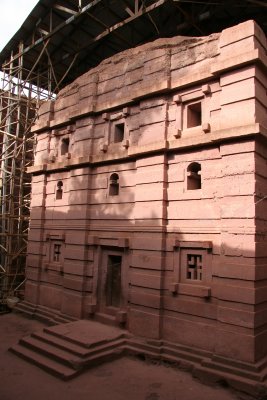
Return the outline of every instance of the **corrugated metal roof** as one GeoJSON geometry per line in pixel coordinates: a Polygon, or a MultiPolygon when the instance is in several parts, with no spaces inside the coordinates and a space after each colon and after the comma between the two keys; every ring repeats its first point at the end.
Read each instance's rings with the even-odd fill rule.
{"type": "MultiPolygon", "coordinates": [[[[248,19],[254,19],[267,33],[267,22],[265,17],[267,9],[267,3],[261,0],[226,1],[214,0],[210,1],[194,0],[72,0],[40,0],[20,28],[0,53],[0,63],[3,67],[10,58],[11,54],[18,55],[19,42],[23,42],[23,76],[25,80],[30,72],[32,83],[37,83],[37,74],[41,80],[41,86],[45,87],[48,81],[52,82],[52,89],[57,91],[57,86],[62,87],[109,56],[126,49],[162,37],[168,37],[177,35],[202,36],[215,32],[248,19]],[[50,60],[53,67],[51,79],[47,77],[50,60]]],[[[14,66],[18,62],[15,57],[14,66]]]]}

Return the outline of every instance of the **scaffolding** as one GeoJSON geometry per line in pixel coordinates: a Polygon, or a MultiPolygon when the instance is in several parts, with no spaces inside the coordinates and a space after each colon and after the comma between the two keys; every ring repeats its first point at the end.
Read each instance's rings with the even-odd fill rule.
{"type": "Polygon", "coordinates": [[[23,298],[25,277],[25,265],[27,246],[27,240],[29,224],[29,213],[31,189],[30,177],[27,173],[27,167],[32,165],[34,152],[34,136],[31,132],[31,127],[37,117],[37,112],[41,102],[54,97],[53,93],[48,90],[51,70],[47,70],[47,76],[41,75],[33,69],[29,72],[23,68],[23,46],[21,42],[18,51],[19,56],[14,57],[13,52],[2,68],[0,96],[0,223],[0,312],[6,312],[8,301],[17,298],[23,298]]]}

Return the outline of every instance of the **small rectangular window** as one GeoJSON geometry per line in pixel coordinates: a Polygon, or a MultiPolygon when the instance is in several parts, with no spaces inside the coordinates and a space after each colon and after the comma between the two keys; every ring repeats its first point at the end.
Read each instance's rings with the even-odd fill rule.
{"type": "Polygon", "coordinates": [[[201,125],[202,123],[202,111],[201,102],[196,102],[198,103],[189,104],[187,107],[187,128],[189,128],[201,125]]]}
{"type": "Polygon", "coordinates": [[[120,124],[116,124],[114,128],[114,143],[118,143],[123,141],[124,139],[125,124],[123,123],[118,123],[120,124]]]}
{"type": "Polygon", "coordinates": [[[69,138],[63,138],[61,144],[61,154],[62,156],[68,153],[69,151],[69,138]]]}

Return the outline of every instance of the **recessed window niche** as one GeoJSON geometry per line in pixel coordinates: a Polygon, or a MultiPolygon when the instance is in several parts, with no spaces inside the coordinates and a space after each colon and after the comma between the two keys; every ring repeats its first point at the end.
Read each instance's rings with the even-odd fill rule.
{"type": "Polygon", "coordinates": [[[61,154],[62,156],[68,153],[69,151],[69,145],[70,143],[69,138],[63,138],[61,142],[61,154]]]}
{"type": "Polygon", "coordinates": [[[56,200],[61,200],[63,196],[63,183],[64,182],[60,181],[57,183],[56,196],[56,200]]]}
{"type": "Polygon", "coordinates": [[[202,279],[202,254],[192,254],[188,253],[187,255],[186,264],[186,279],[191,280],[196,281],[194,280],[201,281],[202,279]]]}
{"type": "Polygon", "coordinates": [[[114,143],[118,143],[123,141],[124,139],[125,128],[125,124],[123,123],[117,123],[119,124],[115,124],[114,129],[114,143]]]}
{"type": "Polygon", "coordinates": [[[109,184],[109,195],[111,196],[115,196],[119,195],[119,175],[117,173],[113,173],[110,177],[109,184]]]}
{"type": "Polygon", "coordinates": [[[187,169],[187,190],[196,190],[201,189],[202,182],[201,181],[201,166],[198,162],[194,162],[190,164],[189,165],[187,169]]]}
{"type": "Polygon", "coordinates": [[[187,128],[191,128],[196,126],[200,126],[202,123],[202,106],[200,101],[195,103],[189,104],[187,106],[187,128]]]}
{"type": "Polygon", "coordinates": [[[60,262],[61,260],[61,246],[63,245],[56,243],[55,243],[53,247],[53,262],[60,262]]]}
{"type": "Polygon", "coordinates": [[[170,286],[170,291],[174,294],[180,293],[181,294],[186,294],[208,298],[211,293],[210,286],[207,286],[212,279],[212,242],[208,241],[184,241],[174,240],[174,279],[170,286]]]}

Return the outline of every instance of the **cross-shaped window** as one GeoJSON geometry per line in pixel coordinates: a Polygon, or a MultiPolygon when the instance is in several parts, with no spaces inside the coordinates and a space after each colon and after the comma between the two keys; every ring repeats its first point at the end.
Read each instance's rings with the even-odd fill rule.
{"type": "Polygon", "coordinates": [[[54,244],[54,249],[53,260],[54,262],[58,262],[60,261],[61,249],[61,245],[59,244],[54,244]]]}

